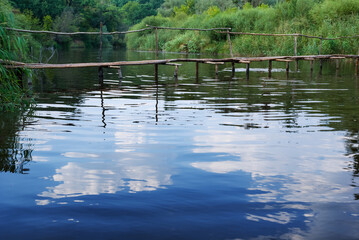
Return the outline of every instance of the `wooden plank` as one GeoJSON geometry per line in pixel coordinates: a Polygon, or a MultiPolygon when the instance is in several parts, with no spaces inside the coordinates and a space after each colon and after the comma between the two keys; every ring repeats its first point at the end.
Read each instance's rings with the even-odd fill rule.
{"type": "Polygon", "coordinates": [[[287,59],[275,59],[275,61],[282,62],[293,62],[293,60],[287,59]]]}
{"type": "Polygon", "coordinates": [[[239,63],[250,64],[251,62],[252,61],[240,60],[239,59],[239,63]]]}
{"type": "Polygon", "coordinates": [[[218,65],[222,65],[225,63],[223,62],[214,62],[209,61],[205,62],[207,64],[218,65]]]}
{"type": "Polygon", "coordinates": [[[182,66],[182,64],[172,63],[167,63],[163,65],[176,66],[182,66]]]}

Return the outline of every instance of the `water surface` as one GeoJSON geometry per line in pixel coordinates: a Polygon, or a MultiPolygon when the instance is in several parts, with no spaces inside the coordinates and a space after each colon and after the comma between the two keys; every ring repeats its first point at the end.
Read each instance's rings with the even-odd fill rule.
{"type": "MultiPolygon", "coordinates": [[[[155,82],[153,66],[123,67],[124,80],[120,81],[116,69],[106,69],[104,86],[98,84],[97,69],[48,70],[36,72],[39,77],[33,84],[37,105],[31,114],[1,114],[0,119],[0,239],[357,239],[359,232],[358,178],[359,168],[359,108],[358,101],[359,81],[354,74],[354,64],[350,61],[344,61],[339,71],[335,71],[335,63],[325,63],[322,76],[316,64],[313,74],[308,63],[300,63],[299,73],[292,68],[288,78],[285,73],[285,63],[275,63],[272,78],[267,78],[266,63],[252,63],[250,81],[245,80],[244,66],[238,65],[233,79],[230,65],[223,66],[217,78],[212,65],[200,65],[200,79],[195,78],[194,63],[183,64],[180,68],[178,82],[173,77],[173,66],[159,66],[159,80],[155,82]]],[[[60,53],[54,63],[98,61],[98,51],[73,50],[60,53]]],[[[151,59],[155,57],[152,53],[108,50],[104,52],[104,61],[151,59]]],[[[184,57],[173,54],[161,54],[160,58],[184,57]]]]}

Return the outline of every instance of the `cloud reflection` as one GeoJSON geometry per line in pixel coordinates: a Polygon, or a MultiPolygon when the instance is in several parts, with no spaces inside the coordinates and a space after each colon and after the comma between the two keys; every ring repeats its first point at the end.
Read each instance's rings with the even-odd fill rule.
{"type": "Polygon", "coordinates": [[[352,200],[353,190],[347,183],[347,173],[344,169],[348,160],[342,153],[337,151],[338,145],[342,143],[342,136],[328,132],[312,132],[308,134],[303,131],[299,138],[293,138],[292,134],[281,131],[267,129],[267,133],[253,130],[249,131],[238,129],[231,131],[226,128],[220,129],[213,129],[198,131],[198,135],[194,137],[195,147],[192,152],[199,153],[217,153],[218,159],[225,158],[219,161],[200,161],[191,163],[192,167],[213,173],[224,174],[243,171],[252,175],[254,190],[260,190],[266,193],[249,195],[253,201],[263,202],[278,201],[324,202],[328,201],[337,202],[346,202],[352,200]]]}
{"type": "MultiPolygon", "coordinates": [[[[53,181],[61,183],[56,186],[46,188],[48,189],[37,196],[47,199],[45,199],[36,200],[37,205],[46,205],[52,202],[48,199],[59,199],[71,197],[78,197],[87,195],[114,194],[119,191],[125,191],[132,193],[147,191],[154,191],[158,189],[164,189],[166,185],[172,185],[171,176],[168,170],[161,161],[145,161],[151,160],[151,156],[147,156],[150,158],[140,159],[123,159],[120,161],[80,163],[69,162],[61,168],[56,170],[56,174],[52,177],[53,181]]],[[[144,156],[140,155],[140,158],[144,156]]]]}

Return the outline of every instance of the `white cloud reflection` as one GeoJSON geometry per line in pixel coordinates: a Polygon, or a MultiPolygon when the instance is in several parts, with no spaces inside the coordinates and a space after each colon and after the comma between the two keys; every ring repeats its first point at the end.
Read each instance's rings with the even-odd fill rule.
{"type": "Polygon", "coordinates": [[[342,138],[339,133],[329,132],[313,132],[307,133],[300,128],[301,134],[293,134],[282,131],[268,129],[266,134],[262,128],[260,131],[239,129],[228,131],[228,127],[197,131],[197,135],[194,139],[195,144],[194,153],[216,153],[220,156],[227,156],[225,160],[215,161],[200,161],[191,163],[192,167],[213,173],[224,174],[240,171],[250,173],[253,181],[253,189],[264,191],[266,193],[249,195],[253,201],[263,202],[276,201],[288,201],[317,202],[323,201],[344,202],[352,200],[353,188],[348,185],[348,174],[343,170],[347,165],[348,160],[342,152],[338,151],[338,145],[343,145],[342,138]]]}
{"type": "MultiPolygon", "coordinates": [[[[117,162],[105,163],[76,163],[70,162],[61,168],[56,170],[56,173],[53,177],[53,181],[61,183],[56,186],[47,188],[47,190],[38,195],[39,197],[57,199],[72,197],[76,197],[88,195],[97,195],[105,193],[109,194],[113,194],[119,191],[127,191],[131,193],[146,191],[152,191],[165,188],[166,185],[172,184],[171,179],[171,175],[160,165],[142,165],[142,163],[136,162],[125,161],[126,163],[117,162]]],[[[37,200],[37,205],[45,205],[51,202],[47,200],[37,200]]]]}
{"type": "Polygon", "coordinates": [[[167,164],[167,158],[155,153],[140,152],[138,147],[144,144],[156,144],[151,135],[146,134],[146,129],[142,129],[144,126],[133,125],[127,127],[125,132],[114,132],[116,150],[115,148],[112,153],[91,153],[67,152],[60,155],[69,158],[86,158],[77,162],[69,162],[64,166],[56,170],[56,174],[50,178],[58,184],[52,187],[47,187],[47,190],[37,196],[43,198],[35,201],[39,205],[44,205],[52,203],[49,199],[60,199],[72,197],[72,198],[84,196],[104,194],[114,194],[120,191],[124,191],[132,193],[147,191],[154,191],[158,189],[163,189],[172,184],[171,177],[170,168],[167,164]]]}

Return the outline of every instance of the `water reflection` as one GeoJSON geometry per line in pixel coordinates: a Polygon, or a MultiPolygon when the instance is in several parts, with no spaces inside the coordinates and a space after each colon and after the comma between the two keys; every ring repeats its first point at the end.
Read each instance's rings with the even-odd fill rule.
{"type": "MultiPolygon", "coordinates": [[[[358,236],[359,210],[357,205],[359,164],[358,143],[358,96],[357,83],[343,74],[331,78],[324,67],[322,78],[310,79],[310,72],[291,72],[288,81],[283,71],[273,71],[271,80],[260,70],[266,66],[254,66],[250,81],[245,81],[242,70],[237,71],[235,78],[226,71],[220,71],[217,80],[212,66],[201,65],[199,76],[195,77],[194,65],[183,64],[178,82],[173,81],[171,69],[160,66],[156,82],[153,66],[141,68],[141,76],[138,68],[124,67],[124,78],[120,89],[115,69],[106,69],[103,88],[98,85],[97,72],[89,69],[78,71],[49,71],[50,79],[44,79],[43,86],[33,85],[39,93],[35,121],[20,130],[21,124],[9,119],[4,125],[14,130],[1,136],[15,136],[15,138],[1,138],[2,157],[11,165],[1,168],[22,172],[18,164],[34,161],[31,174],[20,176],[13,174],[1,174],[0,187],[1,191],[0,208],[3,229],[14,227],[8,232],[39,239],[45,239],[55,232],[58,239],[72,238],[77,233],[80,239],[105,238],[141,239],[145,236],[153,239],[354,239],[358,236]],[[17,155],[14,165],[9,157],[17,155]],[[25,226],[19,232],[17,226],[25,226]],[[38,235],[33,235],[34,228],[38,235]],[[87,235],[82,235],[85,228],[87,235]]],[[[3,230],[0,238],[11,239],[3,230]]],[[[149,54],[140,53],[142,59],[149,54]]]]}
{"type": "Polygon", "coordinates": [[[18,112],[10,112],[6,113],[0,113],[0,172],[5,172],[25,174],[30,170],[25,166],[32,161],[32,157],[33,147],[31,143],[31,139],[26,139],[29,141],[23,141],[18,132],[26,123],[28,119],[26,115],[22,118],[23,113],[18,112]]]}
{"type": "MultiPolygon", "coordinates": [[[[343,170],[346,166],[348,159],[334,149],[343,141],[341,136],[334,136],[329,132],[321,132],[314,141],[311,134],[304,134],[303,130],[300,138],[293,139],[292,133],[280,134],[270,125],[267,135],[263,130],[243,130],[236,132],[214,129],[199,132],[198,136],[194,138],[196,148],[193,149],[194,153],[200,154],[211,153],[217,155],[217,159],[225,159],[220,161],[203,161],[190,163],[194,167],[211,173],[224,174],[239,172],[249,173],[255,184],[252,188],[266,192],[262,194],[249,195],[254,202],[281,201],[322,202],[345,202],[351,200],[350,196],[353,192],[353,188],[345,183],[345,179],[337,180],[347,174],[343,170]]],[[[304,119],[298,118],[299,123],[304,119]]]]}
{"type": "MultiPolygon", "coordinates": [[[[49,199],[73,198],[88,195],[111,194],[121,191],[127,191],[131,193],[146,191],[154,191],[158,189],[163,189],[172,184],[171,175],[161,161],[155,160],[152,156],[144,154],[132,154],[131,156],[119,160],[90,162],[88,158],[87,163],[69,162],[64,166],[56,170],[56,174],[52,176],[52,180],[59,184],[53,187],[48,187],[47,190],[37,196],[43,198],[37,200],[39,204],[44,205],[44,201],[50,203],[49,199]],[[149,162],[148,159],[154,159],[149,162]]],[[[78,158],[84,156],[80,154],[64,154],[64,155],[78,158]]]]}

